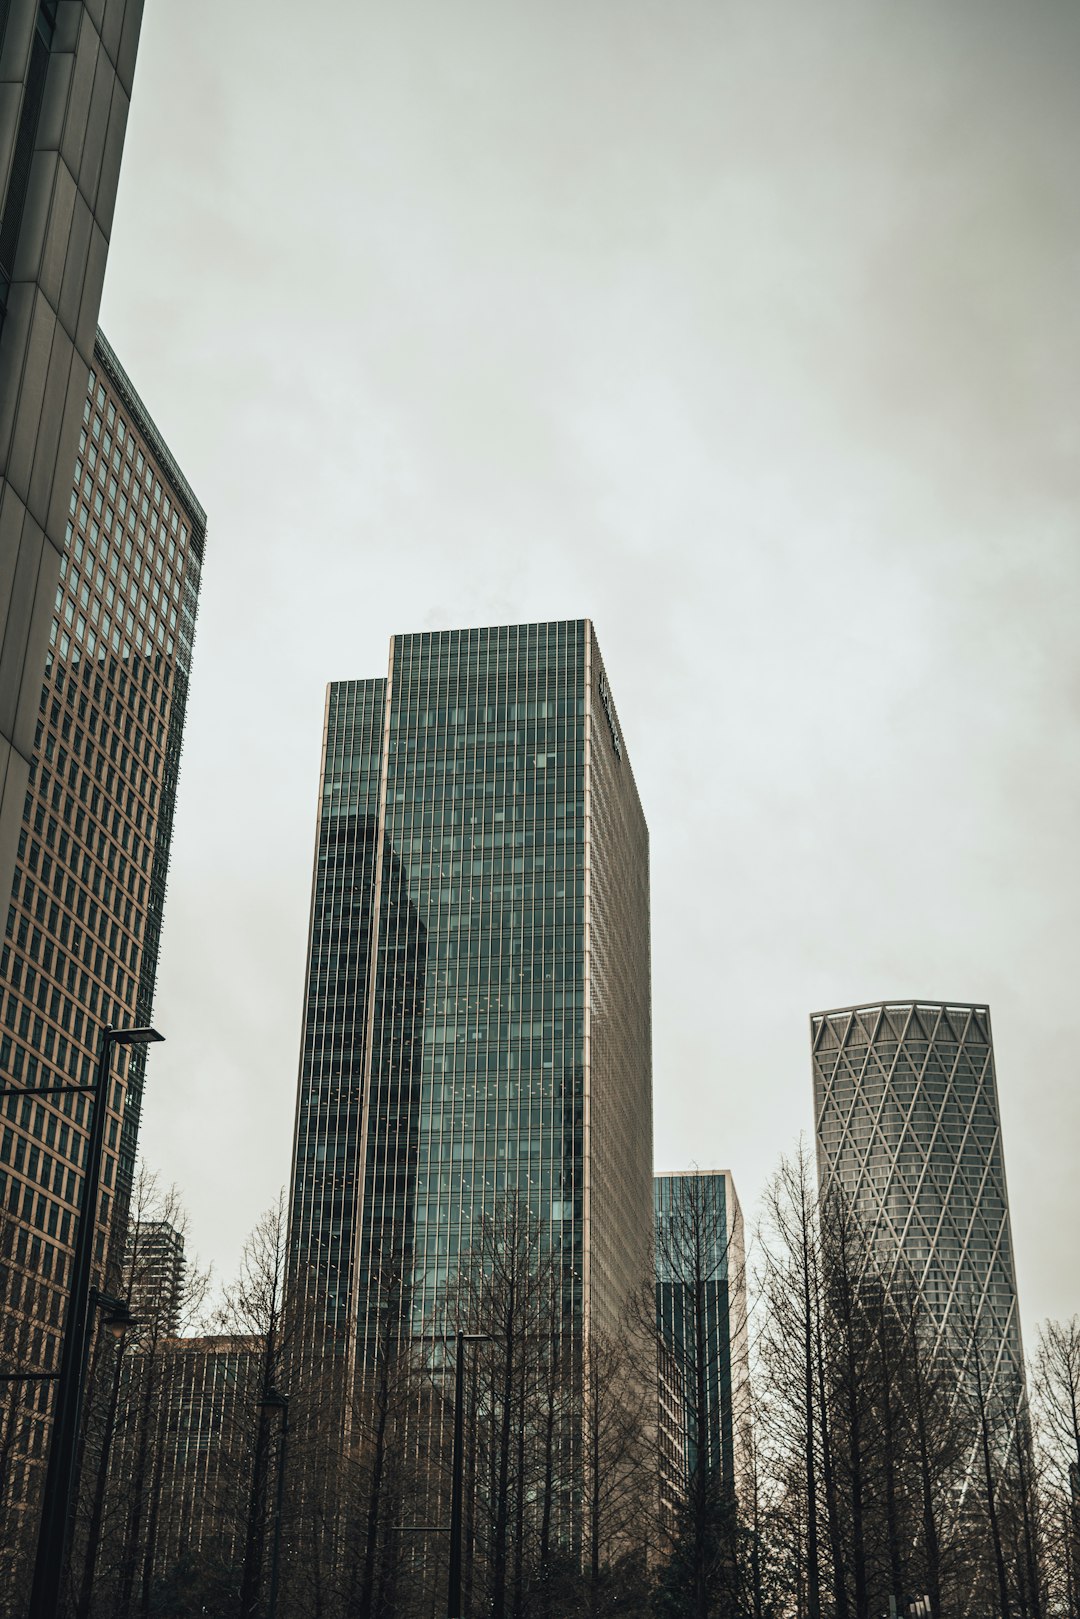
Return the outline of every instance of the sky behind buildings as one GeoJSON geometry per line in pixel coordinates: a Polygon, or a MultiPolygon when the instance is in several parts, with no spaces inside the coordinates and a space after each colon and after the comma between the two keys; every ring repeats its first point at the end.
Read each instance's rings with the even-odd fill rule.
{"type": "Polygon", "coordinates": [[[288,1175],[325,682],[382,673],[391,632],[588,615],[595,620],[652,836],[657,1168],[731,1167],[749,1220],[778,1154],[812,1126],[809,1012],[881,996],[985,1000],[991,1006],[1024,1321],[1080,1308],[1075,1152],[1080,1126],[1078,619],[1080,613],[1079,304],[1080,11],[1069,1],[878,4],[503,0],[313,0],[300,10],[279,0],[149,0],[101,321],[209,514],[206,565],[156,1017],[169,1042],[152,1056],[143,1137],[147,1158],[188,1197],[194,1246],[228,1272],[248,1228],[288,1175]]]}

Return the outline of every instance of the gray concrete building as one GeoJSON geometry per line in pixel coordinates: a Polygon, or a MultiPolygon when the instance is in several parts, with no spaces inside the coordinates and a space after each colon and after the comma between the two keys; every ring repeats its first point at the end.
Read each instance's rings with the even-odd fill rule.
{"type": "Polygon", "coordinates": [[[0,0],[0,564],[0,892],[9,890],[32,758],[52,612],[65,542],[73,468],[91,367],[144,0],[0,0]]]}

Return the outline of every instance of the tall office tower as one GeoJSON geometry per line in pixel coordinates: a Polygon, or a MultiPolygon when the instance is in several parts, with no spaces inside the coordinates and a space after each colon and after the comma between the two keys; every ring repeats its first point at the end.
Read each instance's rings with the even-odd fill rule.
{"type": "Polygon", "coordinates": [[[136,1230],[129,1230],[126,1246],[124,1269],[129,1308],[133,1316],[141,1322],[153,1322],[155,1330],[168,1336],[179,1334],[185,1270],[185,1244],[183,1234],[166,1220],[140,1222],[136,1230]]]}
{"type": "MultiPolygon", "coordinates": [[[[81,408],[59,585],[47,631],[44,675],[0,956],[0,1082],[32,1090],[90,1081],[103,1025],[145,1025],[151,1018],[205,530],[205,515],[109,345],[100,335],[81,408]]],[[[4,1351],[9,1365],[49,1369],[57,1364],[59,1324],[85,1149],[88,1098],[68,1092],[38,1099],[9,1097],[0,1104],[0,1239],[16,1270],[4,1351]]],[[[117,1052],[106,1134],[94,1261],[96,1284],[104,1282],[110,1233],[116,1232],[110,1290],[119,1282],[127,1198],[134,1166],[145,1062],[143,1047],[117,1052]]],[[[22,1405],[19,1431],[25,1446],[9,1475],[12,1501],[24,1504],[42,1455],[49,1386],[6,1384],[0,1397],[22,1405]]]]}
{"type": "Polygon", "coordinates": [[[0,6],[0,373],[0,894],[10,887],[31,765],[51,616],[65,542],[71,474],[93,352],[143,7],[142,0],[5,0],[0,6]]]}
{"type": "Polygon", "coordinates": [[[704,1448],[708,1471],[726,1487],[737,1490],[745,1467],[750,1398],[743,1219],[732,1176],[729,1171],[662,1173],[654,1178],[657,1333],[676,1369],[683,1398],[687,1472],[693,1471],[704,1448]]]}
{"type": "Polygon", "coordinates": [[[590,621],[575,621],[395,636],[387,678],[333,684],[327,701],[291,1208],[293,1257],[316,1297],[321,1328],[334,1327],[362,1367],[399,1277],[405,1331],[440,1331],[456,1262],[479,1240],[481,1219],[508,1195],[525,1200],[561,1270],[567,1328],[578,1347],[592,1326],[611,1327],[649,1266],[651,1247],[651,1069],[648,836],[613,699],[590,621]]]}
{"type": "Polygon", "coordinates": [[[1014,1405],[1022,1387],[1023,1361],[989,1010],[986,1006],[908,1001],[867,1005],[816,1014],[811,1019],[818,1160],[822,1185],[842,1187],[870,1242],[892,1267],[902,1261],[940,1333],[951,1333],[961,1348],[978,1340],[988,1393],[1014,1405]]]}

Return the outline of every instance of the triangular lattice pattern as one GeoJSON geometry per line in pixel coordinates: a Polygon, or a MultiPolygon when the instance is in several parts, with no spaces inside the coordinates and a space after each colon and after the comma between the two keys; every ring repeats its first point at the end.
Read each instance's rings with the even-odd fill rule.
{"type": "Polygon", "coordinates": [[[939,1343],[948,1332],[957,1346],[978,1343],[985,1387],[1001,1407],[1015,1409],[1022,1390],[1022,1353],[989,1012],[985,1006],[908,1002],[871,1005],[818,1014],[812,1020],[817,1145],[821,1182],[839,1181],[877,1252],[904,1261],[938,1327],[939,1343]]]}

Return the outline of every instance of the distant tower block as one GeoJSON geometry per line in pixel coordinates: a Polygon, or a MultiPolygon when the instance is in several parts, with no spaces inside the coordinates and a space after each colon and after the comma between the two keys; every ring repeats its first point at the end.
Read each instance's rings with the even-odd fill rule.
{"type": "MultiPolygon", "coordinates": [[[[682,1398],[687,1470],[694,1468],[700,1447],[705,1451],[709,1473],[727,1489],[738,1489],[748,1461],[750,1387],[747,1330],[743,1218],[732,1175],[727,1171],[703,1172],[663,1173],[654,1178],[657,1331],[667,1357],[674,1362],[682,1398]],[[694,1327],[698,1286],[703,1292],[704,1364],[697,1367],[698,1334],[694,1327]],[[705,1410],[697,1412],[694,1390],[704,1388],[705,1410]]],[[[661,1400],[666,1392],[665,1355],[661,1355],[661,1400]]]]}
{"type": "Polygon", "coordinates": [[[818,1164],[823,1187],[841,1186],[870,1241],[894,1271],[901,1260],[941,1336],[950,1330],[961,1347],[977,1338],[985,1383],[1008,1403],[1022,1386],[1022,1349],[989,1011],[985,1005],[907,1001],[865,1005],[816,1014],[811,1017],[818,1164]]]}
{"type": "Polygon", "coordinates": [[[160,1335],[173,1336],[179,1334],[185,1270],[185,1244],[183,1234],[167,1221],[149,1221],[131,1225],[129,1229],[124,1268],[132,1314],[143,1323],[152,1325],[160,1335]]]}

